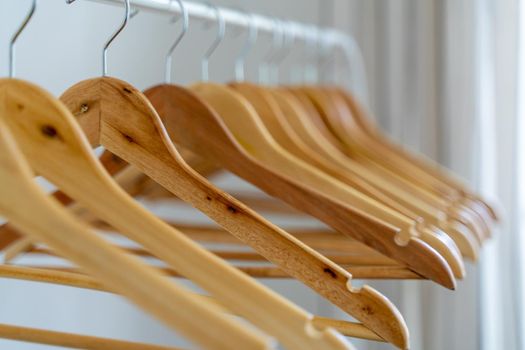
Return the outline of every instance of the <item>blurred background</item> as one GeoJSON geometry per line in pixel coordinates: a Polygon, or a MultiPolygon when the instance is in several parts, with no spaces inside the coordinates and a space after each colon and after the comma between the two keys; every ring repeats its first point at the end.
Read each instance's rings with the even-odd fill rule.
{"type": "MultiPolygon", "coordinates": [[[[523,51],[525,34],[523,3],[518,0],[395,0],[277,0],[259,1],[211,0],[214,5],[228,6],[271,16],[338,28],[351,34],[360,46],[365,63],[367,84],[356,87],[368,93],[363,101],[384,131],[411,150],[420,152],[448,167],[500,207],[504,220],[494,238],[484,248],[479,265],[467,265],[468,276],[453,293],[429,282],[362,282],[375,286],[398,306],[408,323],[413,349],[441,350],[446,349],[470,350],[525,349],[523,324],[524,308],[522,256],[525,248],[522,239],[525,191],[522,183],[525,167],[525,148],[523,51]]],[[[62,0],[41,0],[33,20],[19,40],[16,62],[17,76],[40,85],[57,95],[78,81],[101,74],[101,47],[121,20],[123,9],[83,0],[67,6],[62,0]]],[[[107,294],[49,285],[0,279],[0,322],[125,339],[183,346],[181,339],[120,298],[107,294]]],[[[167,15],[141,12],[130,24],[109,51],[109,73],[143,89],[163,81],[165,53],[180,30],[180,23],[173,24],[167,15]]],[[[184,85],[200,80],[200,59],[214,37],[214,29],[193,20],[188,34],[174,53],[173,82],[184,85]]],[[[0,0],[0,76],[7,76],[9,40],[29,8],[30,0],[0,0]]],[[[246,35],[227,28],[227,36],[210,61],[210,80],[223,82],[233,80],[235,55],[246,35]]],[[[344,317],[339,311],[297,282],[278,280],[265,283],[312,312],[325,316],[344,317]]],[[[327,64],[320,64],[322,79],[355,88],[356,67],[347,67],[342,56],[334,52],[327,64]]],[[[280,82],[293,82],[293,71],[301,62],[305,43],[296,43],[292,52],[282,64],[280,82]]],[[[258,72],[258,61],[271,44],[271,37],[261,36],[247,63],[247,80],[256,80],[258,72]]],[[[231,175],[215,180],[224,189],[250,187],[231,175]]],[[[0,340],[0,349],[52,349],[47,347],[0,340]]],[[[180,208],[170,214],[204,220],[195,210],[180,208]]],[[[389,349],[386,345],[353,341],[359,349],[389,349]]],[[[321,225],[312,220],[311,225],[321,225]]]]}

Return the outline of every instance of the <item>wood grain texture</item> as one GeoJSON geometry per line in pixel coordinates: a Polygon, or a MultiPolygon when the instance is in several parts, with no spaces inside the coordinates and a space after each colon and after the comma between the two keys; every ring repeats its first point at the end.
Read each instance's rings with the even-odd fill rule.
{"type": "MultiPolygon", "coordinates": [[[[139,169],[208,215],[239,232],[246,232],[253,236],[244,235],[243,239],[256,243],[265,244],[267,240],[253,233],[243,229],[242,217],[248,217],[248,209],[223,192],[217,189],[186,165],[174,147],[158,115],[146,97],[139,91],[125,82],[113,78],[106,77],[82,81],[66,91],[61,99],[73,113],[90,138],[92,145],[103,144],[105,148],[139,169]]],[[[159,220],[139,218],[127,209],[127,222],[120,222],[108,214],[112,207],[121,209],[125,203],[115,203],[101,211],[101,206],[91,202],[93,212],[102,219],[140,243],[180,274],[192,280],[230,308],[266,332],[274,336],[289,348],[312,349],[322,347],[337,349],[349,348],[350,344],[341,340],[333,330],[326,329],[318,335],[308,332],[311,316],[286,299],[264,287],[223,260],[205,250],[179,232],[159,220]]],[[[296,245],[281,235],[286,247],[279,254],[293,250],[296,245]]],[[[107,185],[98,184],[106,187],[102,194],[107,197],[111,190],[107,185]]],[[[309,262],[319,255],[312,253],[309,262]]],[[[385,303],[376,306],[391,306],[385,303]]]]}
{"type": "MultiPolygon", "coordinates": [[[[375,291],[366,286],[358,291],[350,287],[351,276],[346,271],[309,248],[301,245],[291,239],[285,232],[258,220],[257,227],[252,223],[255,214],[245,206],[240,204],[232,210],[228,210],[231,215],[240,216],[239,220],[251,225],[251,230],[244,235],[251,234],[256,245],[253,246],[261,254],[297,279],[308,285],[336,305],[353,316],[379,335],[400,347],[406,346],[407,334],[404,322],[395,308],[375,291]],[[374,308],[373,314],[368,312],[365,305],[374,308]],[[267,252],[258,248],[267,246],[267,252]]],[[[192,139],[202,148],[188,147],[185,142],[181,142],[193,152],[207,158],[210,152],[216,152],[232,157],[222,148],[217,148],[216,140],[205,144],[193,134],[196,133],[215,135],[216,126],[207,121],[202,120],[202,111],[209,113],[207,106],[191,92],[183,88],[166,85],[149,89],[146,94],[161,117],[173,141],[180,142],[180,133],[192,139]]],[[[243,226],[228,228],[229,232],[239,231],[243,226]]],[[[163,187],[173,186],[167,180],[163,187]]],[[[243,158],[237,158],[237,163],[241,165],[243,158]]],[[[218,222],[216,218],[211,217],[223,226],[228,223],[218,222]]],[[[217,161],[223,160],[219,157],[211,158],[217,161]]],[[[282,188],[283,195],[286,195],[286,190],[282,188]]],[[[210,196],[216,201],[217,196],[210,196]]],[[[205,197],[207,202],[214,203],[205,197]]],[[[211,136],[207,140],[214,140],[211,136]]],[[[198,208],[204,212],[203,208],[198,208]]]]}
{"type": "MultiPolygon", "coordinates": [[[[105,292],[111,292],[91,277],[81,273],[64,271],[39,267],[15,266],[0,265],[0,277],[5,278],[45,283],[49,283],[66,286],[93,290],[105,292]]],[[[362,325],[357,323],[316,316],[314,316],[312,322],[315,327],[320,330],[331,327],[337,330],[345,336],[371,340],[384,342],[384,340],[362,325]]],[[[230,313],[232,312],[211,297],[198,294],[193,295],[198,299],[203,300],[204,303],[211,303],[225,313],[230,313]]],[[[81,342],[87,344],[80,339],[77,344],[81,342]]],[[[149,348],[144,348],[144,350],[150,350],[149,348]]],[[[136,345],[141,347],[141,344],[136,345]]],[[[157,350],[152,348],[151,350],[157,350]]]]}
{"type": "MultiPolygon", "coordinates": [[[[20,81],[10,80],[0,80],[0,176],[0,213],[17,228],[32,235],[34,239],[43,242],[86,270],[113,290],[124,296],[166,324],[200,345],[210,349],[230,349],[240,342],[253,349],[265,349],[269,348],[266,340],[239,323],[222,315],[209,305],[198,302],[189,292],[167,280],[165,276],[135,259],[121,252],[91,232],[63,209],[58,203],[47,196],[33,181],[29,166],[24,160],[24,156],[15,143],[13,135],[9,133],[6,120],[22,116],[14,111],[28,110],[41,116],[41,107],[50,108],[58,103],[35,86],[20,81]]],[[[20,144],[26,143],[23,137],[18,137],[20,144]]],[[[40,127],[36,132],[42,132],[40,127]]]]}
{"type": "Polygon", "coordinates": [[[354,117],[359,126],[363,129],[366,134],[373,138],[385,148],[397,153],[400,157],[404,158],[409,162],[416,165],[428,175],[440,182],[459,192],[466,202],[471,202],[471,204],[476,204],[480,206],[480,210],[484,210],[493,220],[498,221],[499,216],[496,210],[487,202],[478,195],[469,190],[465,184],[446,169],[427,159],[408,152],[402,148],[393,143],[379,131],[377,127],[373,125],[370,118],[367,118],[364,110],[354,97],[349,92],[339,89],[330,89],[340,95],[352,110],[354,117]]]}
{"type": "MultiPolygon", "coordinates": [[[[424,226],[422,219],[397,203],[389,199],[380,191],[369,185],[354,174],[344,173],[324,158],[317,156],[316,149],[309,149],[286,121],[282,107],[286,107],[287,101],[282,99],[278,101],[270,92],[259,86],[247,83],[235,83],[230,85],[238,92],[245,97],[254,108],[258,116],[274,140],[297,160],[303,161],[323,174],[323,176],[317,176],[310,182],[305,181],[306,184],[314,188],[322,188],[325,193],[333,197],[387,222],[407,232],[414,237],[418,237],[435,249],[448,263],[455,277],[463,278],[465,271],[463,261],[459,250],[455,244],[448,236],[438,234],[431,228],[424,226]],[[389,200],[389,205],[383,202],[389,200]],[[325,186],[328,181],[329,188],[325,186]]],[[[288,116],[292,113],[292,109],[286,109],[288,116]]],[[[297,171],[296,176],[302,176],[301,172],[297,171]]]]}
{"type": "Polygon", "coordinates": [[[387,181],[348,157],[336,147],[321,133],[313,122],[314,117],[307,116],[309,112],[297,97],[284,88],[270,90],[273,96],[283,111],[281,115],[289,124],[288,133],[296,133],[308,149],[307,155],[318,154],[315,160],[308,156],[303,158],[345,183],[358,189],[384,204],[400,212],[414,220],[422,219],[423,226],[431,230],[435,227],[444,231],[454,240],[463,255],[473,260],[477,258],[479,247],[473,236],[462,231],[456,230],[455,226],[443,219],[445,213],[428,205],[415,196],[413,196],[387,181]]]}
{"type": "MultiPolygon", "coordinates": [[[[172,113],[174,121],[185,133],[179,133],[171,137],[200,155],[220,160],[231,171],[251,182],[269,194],[278,197],[292,205],[328,224],[338,231],[359,240],[392,258],[404,263],[419,274],[452,288],[455,282],[449,267],[442,257],[421,240],[411,239],[404,247],[395,242],[398,230],[392,226],[385,224],[362,212],[358,211],[316,190],[300,184],[301,179],[281,175],[274,169],[270,169],[239,145],[248,142],[247,138],[239,140],[232,135],[218,115],[232,113],[232,117],[237,116],[239,121],[249,118],[252,108],[243,103],[243,98],[230,89],[216,85],[207,84],[196,87],[199,97],[205,98],[207,103],[213,110],[196,97],[186,93],[182,95],[180,91],[172,91],[169,100],[185,99],[187,105],[192,101],[192,108],[182,109],[179,105],[176,113],[172,113]],[[207,129],[199,131],[191,125],[207,125],[207,129]],[[234,111],[220,111],[221,108],[233,109],[234,111]],[[240,113],[246,112],[248,108],[247,113],[241,117],[240,113]],[[188,130],[194,131],[191,135],[188,130]]],[[[250,142],[255,137],[251,135],[250,142]]]]}
{"type": "MultiPolygon", "coordinates": [[[[390,170],[391,179],[397,178],[402,181],[411,189],[420,189],[417,193],[421,196],[427,190],[444,199],[447,203],[442,207],[447,208],[451,202],[456,202],[459,194],[452,189],[441,186],[426,175],[420,168],[416,167],[410,162],[403,159],[396,154],[372,140],[356,120],[354,115],[363,111],[351,108],[339,94],[332,93],[328,90],[315,87],[304,87],[299,89],[308,96],[317,107],[325,122],[330,125],[330,129],[344,145],[351,156],[362,163],[380,172],[386,170],[390,170]]],[[[477,226],[477,234],[482,237],[487,235],[487,228],[481,217],[471,219],[475,220],[480,219],[477,226]]]]}
{"type": "Polygon", "coordinates": [[[140,343],[83,335],[54,331],[38,329],[27,327],[15,326],[4,324],[0,324],[0,338],[45,345],[78,349],[91,350],[113,350],[117,349],[122,350],[177,350],[176,348],[163,346],[140,343]]]}

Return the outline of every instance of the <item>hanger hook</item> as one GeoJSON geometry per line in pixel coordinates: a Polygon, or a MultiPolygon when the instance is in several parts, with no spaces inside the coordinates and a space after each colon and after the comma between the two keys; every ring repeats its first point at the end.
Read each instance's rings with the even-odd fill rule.
{"type": "Polygon", "coordinates": [[[314,83],[318,82],[319,78],[318,66],[319,62],[316,61],[318,52],[319,52],[318,48],[320,40],[320,31],[317,27],[313,26],[310,28],[311,36],[307,36],[305,44],[306,50],[304,72],[303,79],[305,82],[309,82],[314,83]]]}
{"type": "Polygon", "coordinates": [[[290,22],[281,21],[281,25],[283,29],[283,42],[280,49],[274,57],[273,72],[277,83],[279,81],[279,77],[280,73],[279,68],[280,64],[284,61],[291,51],[295,40],[295,33],[292,29],[290,22]],[[287,25],[290,30],[287,30],[287,25]]]}
{"type": "MultiPolygon", "coordinates": [[[[123,20],[120,26],[105,44],[103,49],[102,66],[102,75],[107,77],[107,52],[109,48],[112,43],[118,36],[127,25],[130,18],[131,9],[130,0],[125,0],[125,15],[123,20]]],[[[66,0],[66,4],[72,4],[77,0],[66,0]]]]}
{"type": "Polygon", "coordinates": [[[270,66],[278,51],[282,48],[283,44],[284,28],[283,30],[282,21],[275,17],[273,20],[276,26],[272,29],[273,35],[272,43],[268,52],[264,56],[261,61],[259,68],[259,81],[267,84],[271,84],[272,79],[271,74],[271,70],[270,66]],[[265,74],[266,78],[262,78],[265,74]]]}
{"type": "Polygon", "coordinates": [[[244,11],[249,24],[249,31],[247,39],[244,44],[240,52],[235,61],[235,77],[236,81],[241,81],[245,80],[245,61],[248,54],[257,40],[258,33],[258,29],[255,24],[255,17],[253,13],[248,14],[248,13],[244,11]]]}
{"type": "Polygon", "coordinates": [[[211,56],[223,40],[225,36],[226,24],[222,13],[218,7],[210,3],[206,3],[215,13],[217,21],[218,26],[217,35],[215,39],[211,45],[207,50],[204,55],[201,62],[201,72],[202,80],[206,82],[209,80],[209,60],[211,56]]]}
{"type": "Polygon", "coordinates": [[[170,48],[166,56],[165,67],[165,81],[167,84],[171,83],[173,53],[183,38],[186,34],[189,28],[189,15],[185,5],[181,0],[171,0],[170,7],[172,2],[175,1],[177,2],[180,8],[183,20],[182,30],[170,48]]]}
{"type": "Polygon", "coordinates": [[[28,13],[20,26],[11,39],[9,47],[9,77],[14,78],[16,70],[15,65],[16,42],[21,34],[24,30],[32,18],[35,12],[37,4],[37,0],[33,0],[31,7],[28,13]]]}

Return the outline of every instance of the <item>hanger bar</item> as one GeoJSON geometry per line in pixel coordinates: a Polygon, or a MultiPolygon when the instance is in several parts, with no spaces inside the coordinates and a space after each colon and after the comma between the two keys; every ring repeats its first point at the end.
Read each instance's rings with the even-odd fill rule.
{"type": "MultiPolygon", "coordinates": [[[[331,260],[339,264],[353,266],[384,266],[401,267],[400,265],[387,258],[380,259],[381,255],[377,258],[369,258],[365,255],[338,253],[326,253],[325,256],[331,260]]],[[[253,251],[218,250],[210,249],[211,252],[223,259],[246,262],[268,262],[264,257],[253,251]]],[[[143,257],[154,258],[148,251],[142,248],[132,247],[119,247],[128,253],[143,257]]],[[[37,247],[31,246],[25,253],[48,255],[53,255],[52,251],[46,248],[37,247]]],[[[6,250],[6,257],[9,250],[6,250]]]]}
{"type": "Polygon", "coordinates": [[[125,350],[175,350],[180,348],[167,347],[162,346],[103,338],[76,334],[44,330],[26,327],[9,325],[5,324],[0,324],[0,338],[18,341],[62,347],[93,350],[112,350],[116,349],[125,350]]]}
{"type": "MultiPolygon", "coordinates": [[[[354,279],[387,280],[395,280],[399,279],[408,280],[419,280],[424,278],[405,267],[388,265],[382,266],[352,266],[340,265],[341,268],[351,273],[354,279]]],[[[235,264],[235,268],[250,276],[255,278],[274,279],[289,279],[290,277],[286,272],[279,268],[274,266],[245,266],[235,264]]],[[[41,266],[23,265],[27,266],[76,273],[84,273],[76,268],[56,266],[41,266]]],[[[155,267],[161,272],[169,276],[184,278],[176,271],[167,267],[155,267]]],[[[54,254],[49,255],[54,256],[54,254]]]]}
{"type": "MultiPolygon", "coordinates": [[[[0,265],[0,277],[12,279],[45,283],[49,283],[78,288],[87,289],[105,292],[110,291],[92,278],[83,274],[59,270],[53,270],[40,267],[33,267],[6,265],[0,265]]],[[[316,316],[314,315],[311,323],[318,329],[323,329],[329,327],[336,329],[342,334],[346,336],[376,341],[383,342],[386,341],[367,328],[358,323],[316,316]]],[[[221,308],[226,312],[230,312],[223,306],[218,304],[218,301],[207,296],[196,294],[195,295],[221,308]]],[[[131,350],[136,348],[113,347],[116,349],[131,350]]],[[[3,333],[0,328],[0,339],[3,333]]],[[[149,350],[149,348],[144,348],[144,350],[149,350]]]]}

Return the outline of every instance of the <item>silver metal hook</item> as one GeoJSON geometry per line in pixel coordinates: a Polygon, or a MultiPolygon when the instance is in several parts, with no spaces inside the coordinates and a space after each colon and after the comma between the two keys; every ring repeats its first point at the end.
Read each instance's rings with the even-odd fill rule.
{"type": "Polygon", "coordinates": [[[271,70],[270,66],[278,51],[282,48],[283,44],[284,30],[282,23],[278,18],[273,18],[274,23],[275,21],[275,26],[273,30],[273,36],[272,43],[268,52],[263,57],[260,64],[259,69],[259,81],[263,83],[270,84],[272,79],[271,74],[271,70]],[[266,78],[262,77],[266,74],[266,78]]]}
{"type": "Polygon", "coordinates": [[[210,3],[206,4],[215,12],[217,20],[218,26],[217,36],[216,37],[212,44],[207,50],[204,55],[201,62],[201,73],[203,81],[209,81],[209,60],[211,56],[223,40],[225,36],[226,25],[222,13],[218,7],[210,3]]]}
{"type": "Polygon", "coordinates": [[[334,71],[330,70],[333,65],[334,61],[334,55],[330,55],[331,47],[328,45],[320,38],[318,44],[320,59],[320,75],[322,78],[323,82],[332,82],[334,79],[332,75],[334,71]]]}
{"type": "MultiPolygon", "coordinates": [[[[189,27],[189,15],[185,6],[181,0],[171,0],[177,2],[180,8],[183,20],[183,24],[181,32],[172,45],[168,52],[166,56],[165,67],[165,81],[167,84],[171,83],[173,53],[176,48],[179,44],[187,32],[189,27]]],[[[170,5],[171,8],[171,2],[170,5]]]]}
{"type": "Polygon", "coordinates": [[[274,58],[273,63],[274,61],[273,72],[275,75],[276,82],[279,82],[279,71],[280,65],[289,54],[291,52],[293,45],[295,41],[295,33],[292,29],[294,28],[290,26],[290,22],[281,21],[282,25],[284,38],[283,39],[283,44],[281,45],[281,49],[274,58]],[[284,27],[289,26],[288,30],[284,27]]]}
{"type": "Polygon", "coordinates": [[[9,77],[14,79],[15,73],[15,56],[16,42],[20,35],[29,23],[35,12],[37,4],[37,0],[33,0],[32,5],[29,11],[24,20],[18,29],[12,37],[10,42],[9,49],[9,77]]]}
{"type": "MultiPolygon", "coordinates": [[[[107,77],[107,52],[111,44],[127,25],[130,18],[131,9],[130,0],[125,0],[125,14],[124,19],[120,26],[105,44],[103,49],[102,66],[102,75],[107,77]]],[[[71,4],[77,0],[66,0],[66,4],[71,4]]]]}
{"type": "Polygon", "coordinates": [[[320,39],[320,31],[316,26],[312,26],[310,30],[312,35],[306,39],[305,44],[306,53],[305,58],[305,63],[303,73],[303,78],[304,82],[308,82],[313,83],[317,82],[319,77],[318,66],[318,62],[314,61],[317,57],[318,52],[318,47],[320,39]]]}
{"type": "Polygon", "coordinates": [[[253,46],[257,40],[258,33],[258,29],[255,24],[255,18],[252,12],[251,14],[245,14],[249,22],[249,31],[247,39],[244,44],[240,52],[235,61],[235,81],[245,81],[245,62],[246,58],[253,46]]]}

